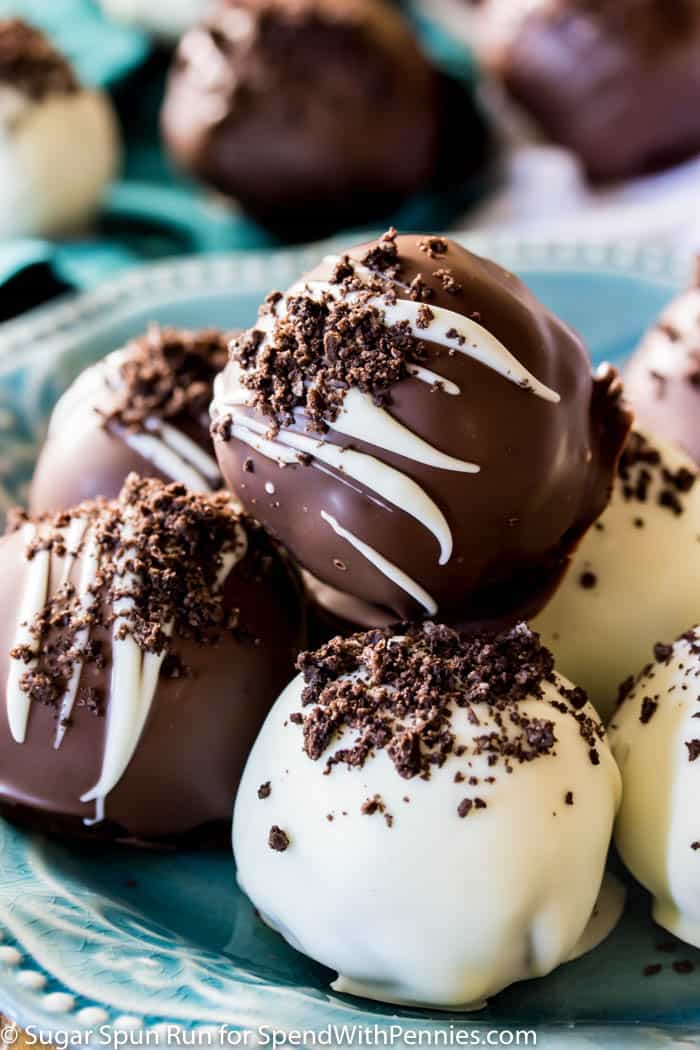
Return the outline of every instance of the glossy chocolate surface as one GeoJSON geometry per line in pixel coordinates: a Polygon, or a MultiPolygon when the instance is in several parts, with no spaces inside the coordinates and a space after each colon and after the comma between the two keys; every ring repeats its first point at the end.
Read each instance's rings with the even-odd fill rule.
{"type": "MultiPolygon", "coordinates": [[[[491,333],[538,379],[559,394],[559,404],[547,401],[465,354],[431,341],[429,326],[422,335],[429,369],[460,387],[459,397],[412,377],[404,378],[390,389],[389,416],[445,454],[479,464],[478,474],[439,469],[387,450],[372,433],[351,439],[331,428],[322,440],[378,458],[417,483],[443,512],[453,536],[453,551],[446,564],[439,565],[435,539],[416,517],[378,497],[371,487],[315,459],[282,465],[219,427],[216,450],[225,479],[250,511],[278,536],[306,570],[321,583],[382,609],[382,618],[409,619],[425,615],[426,609],[329,526],[326,513],[431,594],[442,618],[471,627],[494,626],[534,612],[544,604],[566,566],[569,552],[606,505],[615,466],[630,420],[620,401],[619,381],[611,370],[594,381],[586,351],[577,335],[547,311],[513,275],[451,243],[434,259],[420,249],[417,236],[398,237],[400,271],[393,286],[400,302],[410,300],[409,286],[419,274],[429,289],[427,303],[478,321],[483,340],[491,333]],[[451,293],[445,289],[445,269],[461,288],[451,293]]],[[[226,412],[225,397],[236,390],[235,365],[231,364],[218,384],[214,412],[219,421],[226,412]]],[[[297,409],[295,424],[280,431],[282,437],[308,434],[308,419],[297,409]]],[[[330,280],[338,259],[325,261],[304,280],[330,280]]],[[[247,407],[239,410],[260,423],[270,418],[247,407]]],[[[350,250],[353,261],[367,257],[367,245],[350,250]]]]}

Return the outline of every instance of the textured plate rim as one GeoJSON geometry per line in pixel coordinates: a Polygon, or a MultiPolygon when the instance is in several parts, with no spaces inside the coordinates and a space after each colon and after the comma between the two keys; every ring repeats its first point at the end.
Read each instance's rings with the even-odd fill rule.
{"type": "MultiPolygon", "coordinates": [[[[128,314],[135,305],[153,311],[177,298],[205,298],[235,288],[237,292],[257,292],[262,287],[286,287],[302,273],[313,266],[324,252],[342,250],[343,244],[331,240],[297,249],[267,252],[231,253],[191,256],[130,268],[91,291],[65,296],[0,326],[0,376],[17,364],[17,354],[29,365],[32,353],[57,355],[69,347],[77,332],[83,338],[128,314]]],[[[636,241],[592,242],[540,241],[502,235],[485,235],[463,232],[450,235],[478,253],[493,258],[510,269],[589,271],[648,278],[675,287],[688,276],[689,255],[670,248],[636,241]]]]}
{"type": "MultiPolygon", "coordinates": [[[[339,248],[337,240],[297,249],[267,253],[227,254],[177,259],[131,269],[91,292],[69,296],[0,326],[0,377],[17,367],[18,359],[27,368],[39,354],[54,358],[70,348],[74,339],[93,333],[129,314],[133,308],[156,310],[174,299],[205,298],[234,288],[239,292],[259,292],[262,287],[287,286],[324,253],[339,248]]],[[[511,270],[591,272],[646,278],[676,288],[688,274],[689,257],[670,248],[635,242],[589,243],[547,242],[500,235],[475,235],[460,233],[451,235],[475,251],[494,258],[511,270]]],[[[10,929],[0,929],[0,1007],[19,1024],[39,1031],[76,1030],[87,1027],[70,988],[53,974],[46,974],[52,991],[34,995],[21,976],[34,961],[26,945],[15,940],[10,929]]],[[[591,1046],[636,1048],[674,1046],[699,1032],[686,1024],[640,1027],[631,1022],[627,1025],[536,1025],[539,1046],[575,1050],[591,1046]]],[[[112,1018],[135,1031],[153,1031],[168,1018],[131,1015],[114,1018],[115,1008],[105,1006],[112,1018]]],[[[351,1005],[358,1024],[378,1022],[380,1029],[390,1023],[383,1018],[373,1018],[351,1005]]],[[[426,1017],[417,1022],[406,1021],[406,1028],[440,1027],[440,1019],[426,1017]]],[[[308,1028],[319,1029],[321,1008],[318,1002],[308,1004],[316,1016],[309,1019],[308,1028]]],[[[486,1031],[494,1025],[469,1019],[465,1024],[476,1031],[486,1031]]],[[[189,1029],[201,1026],[174,1018],[171,1022],[189,1029]]]]}

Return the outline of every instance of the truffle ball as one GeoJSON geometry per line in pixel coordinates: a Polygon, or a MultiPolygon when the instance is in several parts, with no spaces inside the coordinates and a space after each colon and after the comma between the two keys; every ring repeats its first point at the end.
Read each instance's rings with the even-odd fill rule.
{"type": "Polygon", "coordinates": [[[142,28],[166,43],[173,43],[203,15],[210,0],[169,0],[165,3],[155,3],[151,0],[100,0],[101,5],[106,13],[113,19],[142,28]]]}
{"type": "Polygon", "coordinates": [[[700,724],[698,718],[700,695],[700,626],[686,632],[674,645],[656,644],[652,661],[629,686],[611,725],[610,742],[623,779],[623,799],[615,831],[616,846],[628,869],[652,893],[654,921],[683,940],[700,948],[700,889],[698,807],[700,800],[700,724]]]}
{"type": "Polygon", "coordinates": [[[116,119],[109,99],[103,92],[82,87],[67,61],[56,51],[41,33],[19,20],[0,20],[0,237],[51,236],[78,231],[88,223],[98,209],[106,185],[116,173],[119,156],[119,138],[116,119]]]}
{"type": "Polygon", "coordinates": [[[251,512],[270,528],[317,581],[388,611],[392,620],[435,616],[460,624],[509,623],[537,612],[555,586],[577,541],[604,508],[629,419],[620,401],[620,382],[610,368],[594,381],[586,351],[578,337],[539,303],[515,276],[441,237],[401,236],[391,231],[381,240],[326,259],[284,294],[268,295],[255,326],[232,344],[232,360],[216,382],[213,406],[215,445],[224,478],[251,512]]]}
{"type": "Polygon", "coordinates": [[[502,70],[509,92],[535,117],[550,138],[577,153],[591,177],[598,179],[625,178],[671,165],[700,151],[700,110],[695,103],[700,89],[700,5],[694,0],[619,0],[556,0],[538,5],[520,24],[502,58],[502,70]]]}
{"type": "Polygon", "coordinates": [[[30,508],[33,513],[62,510],[94,496],[116,497],[130,472],[181,482],[197,493],[220,488],[220,477],[209,432],[209,408],[214,377],[228,359],[228,337],[217,330],[194,332],[152,326],[148,332],[84,371],[61,398],[52,413],[47,439],[38,460],[30,492],[30,508]]]}
{"type": "Polygon", "coordinates": [[[693,463],[677,447],[637,432],[631,436],[619,466],[610,506],[583,540],[560,588],[533,624],[555,656],[558,668],[588,691],[590,699],[603,717],[608,718],[614,706],[620,682],[639,668],[656,640],[674,637],[700,614],[700,481],[693,463]]]}
{"type": "Polygon", "coordinates": [[[385,214],[410,194],[425,187],[436,165],[438,126],[438,81],[399,11],[379,0],[221,0],[199,25],[183,37],[171,73],[162,116],[165,141],[176,161],[185,169],[238,202],[263,223],[310,233],[341,223],[345,226],[385,214]]]}
{"type": "Polygon", "coordinates": [[[625,370],[625,390],[641,424],[663,437],[674,441],[682,447],[700,464],[700,266],[696,286],[686,291],[663,312],[657,323],[646,336],[625,370]]]}
{"type": "Polygon", "coordinates": [[[257,525],[232,510],[225,495],[190,495],[183,486],[130,476],[117,501],[90,501],[52,518],[19,518],[16,531],[0,541],[4,609],[0,624],[0,800],[5,814],[52,830],[144,840],[198,835],[214,822],[229,821],[240,773],[262,721],[292,668],[295,653],[304,642],[304,621],[296,576],[257,525]]]}
{"type": "Polygon", "coordinates": [[[515,981],[543,975],[607,934],[621,912],[621,897],[606,898],[606,913],[593,938],[581,942],[599,896],[614,817],[620,798],[620,778],[598,718],[583,694],[554,672],[551,657],[524,624],[503,635],[464,639],[448,628],[427,623],[394,637],[389,629],[334,640],[323,649],[300,657],[301,673],[282,694],[267,719],[245,769],[235,807],[233,836],[239,883],[267,923],[296,948],[339,973],[335,990],[390,1002],[446,1008],[477,1005],[515,981]]]}

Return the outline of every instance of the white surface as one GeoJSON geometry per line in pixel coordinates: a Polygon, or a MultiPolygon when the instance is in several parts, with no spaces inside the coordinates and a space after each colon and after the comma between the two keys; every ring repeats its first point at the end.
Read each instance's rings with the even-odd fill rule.
{"type": "Polygon", "coordinates": [[[636,877],[654,896],[653,916],[658,923],[685,941],[700,948],[700,850],[693,850],[692,844],[700,839],[698,808],[700,804],[700,759],[690,762],[686,742],[700,738],[700,721],[695,717],[700,709],[700,656],[691,650],[700,644],[700,629],[696,629],[696,641],[679,640],[669,663],[655,665],[652,678],[642,678],[615,716],[611,742],[622,773],[624,796],[615,832],[616,842],[623,859],[636,877]],[[646,725],[639,720],[644,696],[658,697],[658,708],[646,725]]]}
{"type": "MultiPolygon", "coordinates": [[[[604,529],[591,528],[580,545],[566,578],[550,603],[533,622],[545,645],[553,651],[558,669],[587,691],[590,699],[605,719],[613,712],[619,686],[628,675],[637,673],[651,658],[655,642],[670,642],[700,618],[700,480],[681,499],[685,509],[680,516],[657,504],[661,483],[658,470],[652,470],[653,478],[646,503],[624,499],[622,479],[616,478],[612,499],[600,520],[604,529]],[[587,590],[579,584],[582,572],[590,571],[596,575],[596,586],[587,590]],[[634,522],[639,517],[645,522],[642,528],[635,527],[634,522]]],[[[675,472],[682,466],[695,473],[694,463],[672,444],[650,437],[650,441],[661,453],[665,465],[675,472]]]]}
{"type": "Polygon", "coordinates": [[[116,174],[120,154],[119,134],[115,115],[108,97],[101,92],[84,89],[74,93],[52,95],[40,101],[34,101],[5,86],[0,89],[0,238],[31,236],[51,236],[80,231],[97,210],[106,185],[116,174]]]}
{"type": "MultiPolygon", "coordinates": [[[[460,1008],[481,1002],[512,982],[547,973],[574,954],[598,899],[613,820],[620,796],[620,776],[605,742],[599,744],[600,765],[593,766],[576,720],[541,701],[530,700],[518,705],[525,715],[550,719],[555,725],[556,753],[516,766],[509,776],[501,764],[489,768],[487,754],[474,755],[473,738],[494,728],[488,704],[474,705],[481,726],[470,725],[465,709],[454,708],[452,727],[458,743],[470,747],[461,759],[453,753],[429,779],[401,779],[385,750],[376,752],[360,770],[338,765],[325,777],[325,756],[315,763],[302,752],[302,727],[289,722],[290,713],[301,710],[302,680],[298,676],[278,699],[259,736],[244,773],[234,815],[234,843],[239,883],[269,923],[293,945],[341,974],[335,989],[387,1001],[460,1008]],[[378,793],[395,821],[388,827],[381,813],[362,815],[361,806],[378,793]],[[279,825],[291,838],[287,851],[275,852],[267,845],[271,825],[279,825]],[[463,797],[482,797],[488,806],[460,819],[456,809],[463,797]],[[479,786],[453,782],[456,771],[479,777],[479,786]],[[259,800],[258,787],[271,780],[271,796],[259,800]],[[574,805],[564,804],[568,790],[574,793],[574,805]]],[[[334,741],[331,750],[352,744],[356,733],[348,730],[334,741]]],[[[545,698],[559,700],[557,687],[545,683],[545,698]]]]}

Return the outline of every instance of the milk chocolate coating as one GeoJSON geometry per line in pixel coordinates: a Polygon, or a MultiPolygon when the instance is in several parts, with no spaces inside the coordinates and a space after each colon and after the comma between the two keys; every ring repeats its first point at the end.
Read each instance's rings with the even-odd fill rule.
{"type": "Polygon", "coordinates": [[[604,180],[629,177],[668,167],[700,151],[700,109],[696,103],[700,89],[700,4],[694,0],[558,0],[531,14],[521,25],[503,59],[503,76],[512,95],[535,117],[550,138],[578,154],[591,178],[604,180]]]}
{"type": "MultiPolygon", "coordinates": [[[[198,841],[202,830],[229,824],[239,778],[251,747],[268,710],[293,673],[295,654],[305,643],[305,626],[297,575],[269,542],[263,572],[249,551],[228,576],[224,591],[224,609],[240,608],[241,638],[224,634],[217,644],[202,645],[193,639],[175,638],[171,648],[188,672],[180,678],[161,675],[143,732],[126,772],[106,800],[106,820],[91,827],[83,823],[95,816],[95,803],[80,803],[80,796],[93,787],[100,776],[110,713],[111,631],[96,629],[90,638],[103,643],[106,665],[83,664],[78,696],[95,687],[107,699],[101,716],[77,702],[60,748],[53,748],[58,716],[55,706],[32,701],[25,743],[17,743],[10,733],[5,698],[10,653],[22,593],[27,581],[26,540],[19,531],[0,540],[0,565],[4,582],[0,634],[0,804],[5,814],[48,830],[146,842],[187,837],[190,843],[198,841]]],[[[56,588],[66,559],[52,555],[51,585],[56,588]]],[[[44,641],[48,647],[60,639],[61,628],[54,628],[44,641]]],[[[69,577],[76,582],[84,559],[79,557],[69,577]]],[[[258,535],[256,544],[267,542],[258,535]]]]}
{"type": "MultiPolygon", "coordinates": [[[[364,483],[314,459],[282,466],[219,426],[236,384],[233,362],[218,381],[214,412],[215,445],[224,478],[249,510],[278,536],[302,566],[322,583],[381,609],[391,619],[414,619],[425,615],[425,608],[330,527],[323,511],[422,586],[436,601],[439,617],[471,628],[504,624],[541,608],[556,585],[577,542],[607,504],[617,459],[629,427],[629,415],[620,403],[620,383],[612,369],[594,381],[587,352],[577,335],[546,310],[514,275],[448,241],[443,254],[431,259],[414,235],[397,238],[400,270],[393,287],[400,300],[410,300],[409,284],[420,275],[429,289],[428,308],[440,307],[480,321],[535,377],[561,395],[556,405],[463,353],[431,341],[429,325],[421,337],[428,352],[427,367],[461,388],[458,397],[411,377],[400,380],[390,391],[389,415],[443,453],[478,464],[478,474],[439,469],[389,451],[369,431],[365,439],[349,438],[332,428],[316,438],[378,458],[420,485],[442,511],[452,532],[453,550],[448,562],[439,566],[435,538],[415,517],[382,499],[364,483]],[[461,287],[456,293],[445,290],[445,270],[461,287]]],[[[301,281],[331,280],[335,263],[327,259],[301,281]]],[[[294,425],[285,425],[280,436],[307,433],[308,418],[298,409],[294,425]]],[[[242,414],[269,424],[270,416],[245,406],[242,414]]],[[[352,260],[364,258],[371,244],[350,249],[352,260]]],[[[358,623],[367,615],[361,607],[358,623]]]]}
{"type": "Polygon", "coordinates": [[[438,81],[399,12],[380,0],[221,0],[201,23],[183,37],[171,73],[162,115],[163,139],[179,166],[239,202],[252,216],[280,231],[314,233],[387,214],[408,195],[424,187],[434,173],[438,144],[438,81]]]}
{"type": "Polygon", "coordinates": [[[683,448],[700,465],[700,273],[695,287],[685,292],[666,309],[656,324],[646,336],[625,369],[625,389],[639,423],[653,433],[670,440],[683,448]]]}
{"type": "MultiPolygon", "coordinates": [[[[56,407],[50,422],[48,435],[39,455],[31,485],[29,499],[30,511],[36,515],[64,510],[94,497],[116,498],[130,472],[167,481],[179,480],[130,446],[125,439],[127,432],[143,432],[143,420],[129,426],[110,416],[120,404],[138,401],[138,389],[131,398],[125,394],[125,384],[116,365],[107,371],[114,354],[81,373],[56,407]]],[[[129,343],[119,353],[119,360],[138,369],[146,387],[151,366],[142,350],[150,343],[156,343],[156,351],[171,344],[176,349],[196,339],[204,349],[211,340],[211,365],[200,407],[185,404],[181,411],[163,413],[159,409],[149,414],[157,420],[166,421],[191,440],[208,456],[214,457],[209,429],[208,404],[211,397],[211,383],[225,351],[226,339],[222,333],[191,333],[177,329],[163,329],[153,326],[148,333],[129,343]]],[[[174,370],[172,377],[177,398],[178,377],[174,370]]],[[[212,489],[219,487],[219,478],[214,478],[210,485],[212,489]]]]}

